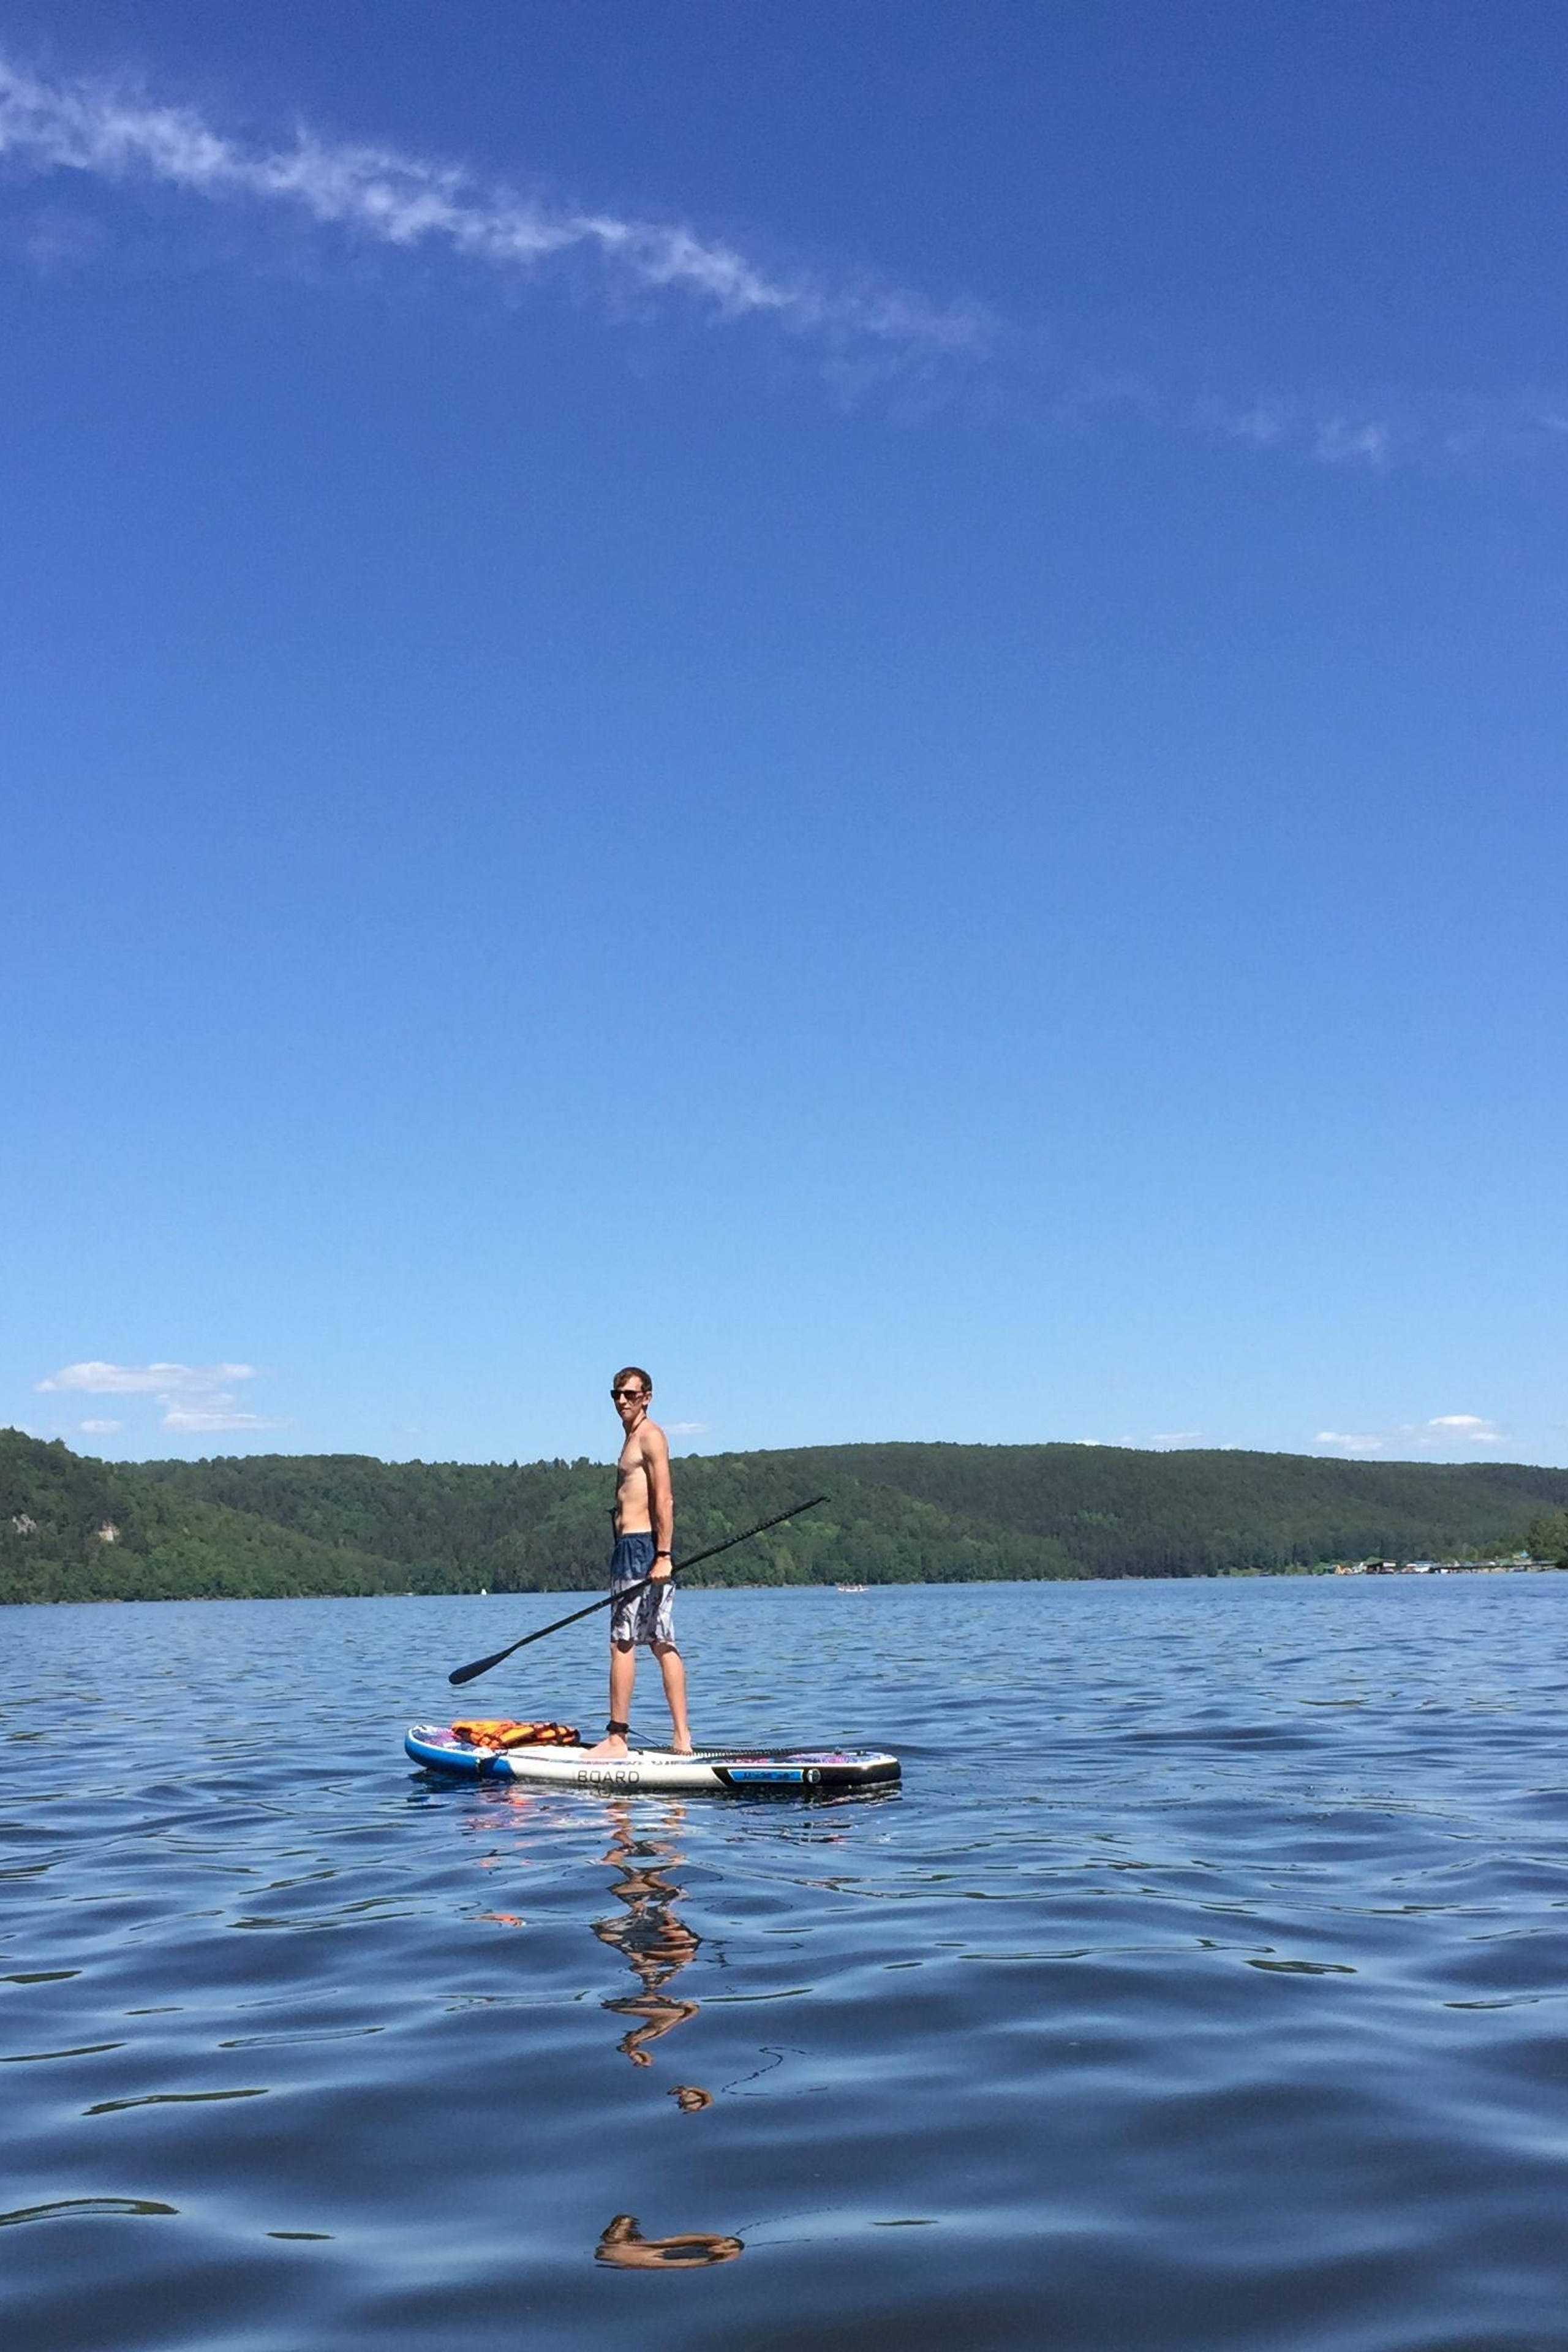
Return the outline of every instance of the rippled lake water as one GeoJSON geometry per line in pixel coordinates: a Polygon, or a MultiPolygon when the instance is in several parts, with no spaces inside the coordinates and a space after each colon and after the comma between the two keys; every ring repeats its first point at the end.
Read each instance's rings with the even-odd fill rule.
{"type": "MultiPolygon", "coordinates": [[[[683,1594],[680,1616],[703,1739],[831,1738],[895,1747],[906,1760],[901,1794],[835,1802],[595,1797],[433,1783],[400,1753],[405,1724],[452,1712],[444,1670],[560,1612],[559,1597],[158,1605],[2,1611],[5,1862],[0,1969],[0,2253],[13,2344],[27,2352],[325,2352],[601,2347],[1096,2352],[1512,2352],[1568,2347],[1568,1771],[1563,1750],[1568,1577],[1381,1580],[1317,1580],[683,1594]]],[[[603,1718],[601,1640],[591,1621],[464,1693],[488,1710],[603,1718]]],[[[663,1708],[644,1668],[638,1729],[662,1737],[663,1708]]]]}

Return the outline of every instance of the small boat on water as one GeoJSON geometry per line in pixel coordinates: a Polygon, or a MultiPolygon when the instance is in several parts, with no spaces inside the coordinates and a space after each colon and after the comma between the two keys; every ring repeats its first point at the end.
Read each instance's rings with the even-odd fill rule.
{"type": "Polygon", "coordinates": [[[863,1594],[867,1589],[863,1583],[840,1583],[834,1586],[837,1592],[843,1594],[863,1594]]]}

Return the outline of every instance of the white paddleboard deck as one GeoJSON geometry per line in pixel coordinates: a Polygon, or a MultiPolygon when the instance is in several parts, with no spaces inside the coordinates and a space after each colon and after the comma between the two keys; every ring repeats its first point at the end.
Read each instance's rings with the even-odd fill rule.
{"type": "Polygon", "coordinates": [[[614,1760],[591,1760],[585,1747],[530,1746],[497,1752],[468,1745],[444,1726],[414,1726],[405,1737],[407,1755],[430,1769],[475,1780],[504,1780],[593,1791],[678,1790],[741,1794],[795,1791],[808,1797],[896,1785],[901,1777],[899,1759],[889,1752],[872,1749],[806,1748],[769,1749],[700,1748],[688,1756],[659,1748],[637,1748],[614,1760]]]}

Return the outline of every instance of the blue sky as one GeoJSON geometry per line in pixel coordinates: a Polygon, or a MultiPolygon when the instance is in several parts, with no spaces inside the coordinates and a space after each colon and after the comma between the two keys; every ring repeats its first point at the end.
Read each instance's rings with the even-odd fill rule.
{"type": "Polygon", "coordinates": [[[1562,1223],[1568,320],[1560,299],[1568,21],[1555,6],[773,5],[110,5],[0,6],[0,465],[6,847],[0,1418],[114,1455],[281,1448],[505,1460],[609,1451],[608,1372],[644,1360],[679,1446],[721,1448],[888,1437],[1220,1444],[1355,1454],[1568,1461],[1562,1223]]]}

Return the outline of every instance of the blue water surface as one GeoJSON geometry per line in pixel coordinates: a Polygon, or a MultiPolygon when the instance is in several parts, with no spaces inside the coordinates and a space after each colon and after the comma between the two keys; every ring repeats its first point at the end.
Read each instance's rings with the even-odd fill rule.
{"type": "MultiPolygon", "coordinates": [[[[1542,1576],[1374,1581],[1339,1579],[684,1593],[679,1605],[700,1738],[885,1743],[905,1759],[902,1793],[843,1801],[607,1798],[434,1782],[401,1754],[405,1724],[452,1713],[445,1669],[560,1613],[560,1596],[112,1606],[3,1611],[0,2244],[10,2342],[31,2352],[516,2352],[520,2346],[774,2352],[1561,2352],[1568,2344],[1568,1778],[1563,1745],[1568,1578],[1542,1576]]],[[[601,1638],[592,1620],[462,1694],[487,1711],[603,1719],[601,1638]]],[[[645,1667],[638,1730],[661,1737],[663,1709],[645,1667]]]]}

